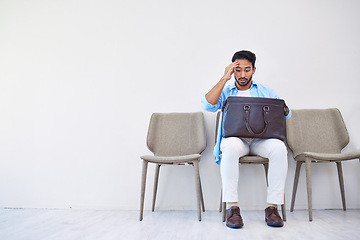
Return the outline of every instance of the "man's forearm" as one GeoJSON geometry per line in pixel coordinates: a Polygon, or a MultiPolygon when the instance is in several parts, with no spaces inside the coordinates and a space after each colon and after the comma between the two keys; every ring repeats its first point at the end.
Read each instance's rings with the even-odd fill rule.
{"type": "Polygon", "coordinates": [[[219,82],[205,95],[206,99],[210,104],[215,105],[217,103],[218,103],[221,93],[227,81],[226,79],[222,78],[221,78],[219,82]]]}

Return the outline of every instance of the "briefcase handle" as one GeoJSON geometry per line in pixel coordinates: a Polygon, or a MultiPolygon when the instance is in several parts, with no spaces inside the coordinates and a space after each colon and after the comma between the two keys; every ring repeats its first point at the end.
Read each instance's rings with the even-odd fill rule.
{"type": "Polygon", "coordinates": [[[265,125],[263,130],[259,133],[255,133],[251,128],[250,123],[249,125],[250,108],[251,108],[250,105],[244,105],[244,110],[245,112],[244,117],[245,125],[248,131],[252,134],[256,135],[261,136],[266,132],[268,125],[268,120],[269,106],[265,106],[263,107],[264,121],[265,125]]]}

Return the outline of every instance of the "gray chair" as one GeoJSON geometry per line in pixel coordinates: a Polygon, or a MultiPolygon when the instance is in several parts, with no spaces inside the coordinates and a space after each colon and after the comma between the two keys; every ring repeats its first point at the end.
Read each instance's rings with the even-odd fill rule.
{"type": "Polygon", "coordinates": [[[311,168],[311,163],[318,163],[335,162],[337,166],[340,188],[342,199],[343,209],[346,210],[346,207],[342,166],[341,161],[360,158],[360,151],[345,153],[341,153],[342,149],[349,143],[349,136],[343,119],[339,110],[335,108],[329,109],[319,109],[297,110],[292,110],[292,115],[287,124],[287,142],[296,162],[296,166],[291,204],[290,211],[293,212],[301,165],[305,162],[306,170],[306,178],[308,203],[309,221],[312,221],[312,191],[311,168]]]}
{"type": "MultiPolygon", "coordinates": [[[[261,156],[248,155],[239,158],[239,164],[262,164],[264,167],[266,180],[267,186],[268,184],[268,172],[269,160],[270,159],[261,157],[261,156]]],[[[226,214],[226,203],[222,201],[222,193],[221,191],[220,200],[220,204],[219,211],[222,212],[222,221],[225,222],[226,214]]],[[[220,110],[217,114],[216,119],[215,138],[215,142],[217,138],[217,137],[220,114],[220,110]]],[[[284,200],[284,204],[281,205],[281,209],[283,217],[283,220],[286,221],[286,211],[285,202],[284,200]]]]}
{"type": "Polygon", "coordinates": [[[151,117],[147,137],[147,145],[149,149],[154,155],[141,156],[143,163],[141,188],[140,207],[140,222],[143,218],[144,201],[148,163],[156,163],[156,169],[154,183],[152,210],[154,212],[158,183],[159,173],[161,165],[180,165],[189,164],[194,167],[195,179],[195,184],[197,200],[198,220],[201,221],[201,206],[203,211],[205,211],[200,177],[199,172],[199,163],[202,153],[206,147],[206,133],[204,121],[204,117],[202,112],[198,112],[194,113],[154,113],[151,117]]]}

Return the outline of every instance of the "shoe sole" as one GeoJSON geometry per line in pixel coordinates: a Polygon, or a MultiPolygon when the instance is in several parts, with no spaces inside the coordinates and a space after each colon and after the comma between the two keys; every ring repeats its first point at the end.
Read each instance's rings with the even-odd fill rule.
{"type": "Polygon", "coordinates": [[[265,219],[266,222],[268,226],[273,227],[283,227],[284,224],[278,223],[268,223],[267,219],[265,219]]]}
{"type": "Polygon", "coordinates": [[[226,224],[227,227],[232,228],[242,228],[243,226],[243,224],[230,225],[226,224]]]}
{"type": "Polygon", "coordinates": [[[278,227],[283,227],[283,225],[279,224],[267,224],[268,226],[273,227],[280,228],[278,227]]]}

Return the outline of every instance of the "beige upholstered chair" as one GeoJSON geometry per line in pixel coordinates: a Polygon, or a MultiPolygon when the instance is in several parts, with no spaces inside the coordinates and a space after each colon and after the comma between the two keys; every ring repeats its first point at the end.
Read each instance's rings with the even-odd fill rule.
{"type": "Polygon", "coordinates": [[[305,162],[306,170],[306,175],[308,202],[309,220],[312,221],[312,192],[311,169],[311,163],[335,162],[337,166],[339,180],[343,206],[343,209],[346,210],[345,194],[341,161],[360,158],[360,151],[348,153],[341,153],[342,149],[349,143],[349,136],[343,119],[339,110],[335,108],[330,109],[319,109],[297,110],[292,110],[292,115],[287,124],[287,142],[289,147],[293,153],[296,164],[293,191],[290,211],[293,212],[301,165],[305,162]]]}
{"type": "MultiPolygon", "coordinates": [[[[249,156],[244,156],[239,158],[239,164],[262,164],[264,167],[266,179],[266,183],[268,184],[268,178],[267,178],[269,162],[268,158],[264,158],[259,156],[247,155],[249,156]]],[[[226,209],[226,203],[222,201],[222,194],[221,192],[220,199],[220,204],[219,211],[222,212],[222,219],[223,223],[225,221],[226,209]]],[[[215,137],[215,142],[217,138],[217,137],[220,114],[220,110],[217,114],[216,120],[215,137]]],[[[283,217],[283,220],[286,221],[286,210],[285,203],[281,205],[281,209],[283,217]]]]}
{"type": "Polygon", "coordinates": [[[145,193],[146,179],[148,163],[155,163],[156,167],[153,196],[152,210],[154,212],[160,166],[164,164],[173,165],[180,165],[189,164],[194,167],[195,179],[195,184],[197,200],[198,216],[199,221],[201,221],[201,206],[204,212],[205,211],[199,172],[199,163],[201,154],[206,147],[206,133],[204,121],[204,117],[202,112],[198,112],[194,113],[156,113],[152,114],[150,121],[147,138],[147,145],[149,149],[154,155],[141,156],[143,162],[140,208],[140,222],[143,218],[144,201],[145,193]]]}

